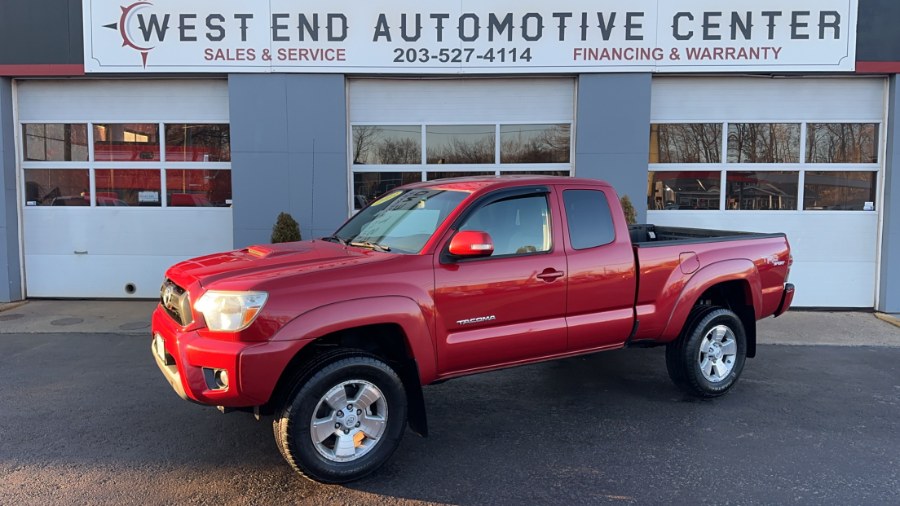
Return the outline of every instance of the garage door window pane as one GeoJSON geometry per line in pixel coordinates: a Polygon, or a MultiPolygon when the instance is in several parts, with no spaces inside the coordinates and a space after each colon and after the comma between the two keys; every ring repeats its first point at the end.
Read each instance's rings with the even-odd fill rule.
{"type": "Polygon", "coordinates": [[[96,185],[96,206],[134,206],[157,207],[161,206],[161,179],[159,170],[131,169],[97,169],[95,173],[96,185]]]}
{"type": "Polygon", "coordinates": [[[89,171],[85,169],[73,169],[69,170],[55,169],[28,169],[24,171],[25,185],[25,206],[90,206],[89,195],[89,171]]]}
{"type": "Polygon", "coordinates": [[[501,163],[568,163],[570,159],[570,126],[566,124],[530,124],[526,125],[500,125],[500,149],[501,163]]]}
{"type": "Polygon", "coordinates": [[[804,194],[804,210],[862,210],[873,211],[876,198],[876,172],[826,171],[807,171],[805,175],[804,194]]]}
{"type": "Polygon", "coordinates": [[[684,172],[649,172],[649,183],[648,208],[652,210],[718,210],[720,206],[720,171],[686,171],[684,172]]]}
{"type": "Polygon", "coordinates": [[[165,126],[166,138],[166,161],[172,161],[217,162],[230,161],[230,127],[226,124],[169,124],[165,126]]]}
{"type": "Polygon", "coordinates": [[[232,196],[231,187],[231,170],[202,170],[168,169],[166,173],[166,186],[168,207],[229,207],[232,196]]]}
{"type": "Polygon", "coordinates": [[[426,126],[427,164],[464,164],[495,163],[495,125],[446,125],[444,126],[426,126]]]}
{"type": "Polygon", "coordinates": [[[797,210],[797,203],[799,172],[736,172],[730,171],[726,174],[727,194],[726,209],[739,210],[797,210]]]}
{"type": "Polygon", "coordinates": [[[24,142],[24,161],[88,161],[87,134],[87,124],[23,124],[24,142]]]}
{"type": "Polygon", "coordinates": [[[799,163],[800,143],[800,125],[783,123],[740,123],[728,125],[728,163],[799,163]]]}
{"type": "Polygon", "coordinates": [[[807,144],[806,163],[878,163],[878,125],[873,123],[862,124],[845,123],[817,124],[809,123],[807,127],[807,144]]]}
{"type": "Polygon", "coordinates": [[[160,154],[159,129],[157,124],[94,124],[94,156],[96,161],[160,161],[160,154]]]}
{"type": "Polygon", "coordinates": [[[719,163],[723,160],[721,156],[722,136],[722,125],[717,123],[693,123],[689,124],[651,124],[650,141],[650,163],[719,163]]]}
{"type": "Polygon", "coordinates": [[[372,165],[385,164],[389,165],[402,164],[421,164],[421,127],[417,125],[391,125],[387,126],[365,125],[353,125],[352,130],[352,152],[354,164],[372,165]]]}
{"type": "Polygon", "coordinates": [[[354,173],[354,209],[360,209],[380,196],[399,186],[410,183],[421,181],[421,172],[379,172],[377,173],[354,173]]]}

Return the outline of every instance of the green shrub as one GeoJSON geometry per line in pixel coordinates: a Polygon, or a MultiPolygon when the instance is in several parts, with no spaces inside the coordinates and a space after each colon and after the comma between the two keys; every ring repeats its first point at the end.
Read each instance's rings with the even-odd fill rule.
{"type": "Polygon", "coordinates": [[[272,231],[271,240],[272,243],[278,243],[300,241],[301,239],[301,235],[299,225],[292,217],[289,213],[281,212],[278,216],[272,231]]]}
{"type": "Polygon", "coordinates": [[[628,225],[632,225],[637,223],[636,211],[630,199],[627,195],[623,195],[620,199],[621,204],[626,221],[628,225]]]}

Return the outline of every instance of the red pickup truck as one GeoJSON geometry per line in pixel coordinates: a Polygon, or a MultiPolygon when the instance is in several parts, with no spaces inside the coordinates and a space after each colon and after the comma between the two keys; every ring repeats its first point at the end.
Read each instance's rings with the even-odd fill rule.
{"type": "Polygon", "coordinates": [[[748,358],[756,354],[756,320],[787,311],[794,293],[787,280],[792,259],[784,234],[755,234],[626,224],[618,197],[610,185],[590,179],[514,176],[464,178],[417,183],[394,189],[349,219],[333,236],[311,241],[259,246],[184,261],[168,269],[152,324],[152,350],[159,368],[180,397],[203,404],[272,415],[275,438],[282,455],[297,471],[315,480],[332,483],[351,481],[374,471],[393,454],[408,423],[413,432],[427,434],[422,386],[454,377],[528,363],[626,347],[666,345],[666,365],[674,384],[701,398],[722,395],[735,384],[748,358]]]}

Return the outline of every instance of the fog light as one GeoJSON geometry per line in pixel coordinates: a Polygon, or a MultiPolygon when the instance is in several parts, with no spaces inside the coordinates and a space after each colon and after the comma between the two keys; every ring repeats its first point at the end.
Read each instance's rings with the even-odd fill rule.
{"type": "Polygon", "coordinates": [[[228,387],[228,375],[226,370],[222,369],[216,369],[214,375],[216,383],[219,388],[224,389],[228,387]]]}
{"type": "Polygon", "coordinates": [[[229,379],[227,370],[223,369],[203,367],[202,370],[207,389],[216,391],[229,389],[229,379]]]}

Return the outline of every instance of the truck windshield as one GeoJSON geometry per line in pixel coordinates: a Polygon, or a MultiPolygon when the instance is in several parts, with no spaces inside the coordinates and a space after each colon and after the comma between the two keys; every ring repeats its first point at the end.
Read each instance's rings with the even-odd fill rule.
{"type": "Polygon", "coordinates": [[[468,196],[469,192],[428,188],[392,192],[382,197],[354,216],[329,239],[350,245],[369,248],[379,251],[387,251],[399,253],[418,253],[427,241],[451,212],[468,196]]]}

